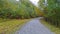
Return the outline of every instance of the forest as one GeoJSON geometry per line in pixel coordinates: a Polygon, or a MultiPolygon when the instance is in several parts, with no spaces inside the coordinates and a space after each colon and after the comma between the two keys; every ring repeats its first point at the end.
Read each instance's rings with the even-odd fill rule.
{"type": "Polygon", "coordinates": [[[60,0],[50,0],[44,1],[46,0],[40,0],[39,3],[40,8],[44,13],[44,16],[45,20],[56,26],[60,28],[60,0]],[[42,9],[43,9],[44,10],[42,10],[42,9]]]}
{"type": "MultiPolygon", "coordinates": [[[[0,0],[0,34],[9,34],[13,32],[14,30],[14,32],[20,27],[18,26],[23,26],[21,25],[25,24],[25,22],[29,21],[33,18],[43,17],[43,20],[47,22],[51,25],[52,25],[57,28],[59,28],[59,32],[60,32],[60,0],[39,0],[38,5],[38,7],[37,7],[28,0],[18,0],[20,1],[12,0],[0,0]]],[[[60,33],[59,33],[59,34],[60,34],[60,33]]]]}
{"type": "Polygon", "coordinates": [[[40,13],[42,12],[30,2],[27,0],[22,0],[18,1],[12,0],[14,1],[8,0],[0,0],[0,17],[3,18],[15,18],[20,19],[27,18],[31,18],[40,16],[39,12],[40,13]]]}
{"type": "Polygon", "coordinates": [[[28,0],[18,0],[20,1],[12,0],[0,0],[0,34],[13,34],[14,32],[15,31],[20,28],[22,27],[23,24],[24,24],[32,18],[35,18],[43,15],[43,14],[40,10],[39,8],[34,5],[28,0]],[[21,26],[21,27],[20,27],[20,26],[21,26]]]}

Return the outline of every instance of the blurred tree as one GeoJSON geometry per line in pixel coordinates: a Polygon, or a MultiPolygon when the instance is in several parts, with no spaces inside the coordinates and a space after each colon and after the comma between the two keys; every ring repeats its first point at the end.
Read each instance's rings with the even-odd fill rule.
{"type": "Polygon", "coordinates": [[[12,0],[0,0],[0,17],[5,18],[26,18],[35,17],[39,14],[35,14],[39,12],[34,10],[37,10],[35,9],[36,5],[35,7],[29,0],[18,0],[20,1],[12,0]]]}
{"type": "Polygon", "coordinates": [[[40,0],[39,4],[40,4],[40,7],[42,7],[45,14],[45,16],[48,20],[46,21],[49,21],[53,24],[60,27],[60,14],[59,16],[60,12],[60,0],[47,0],[47,6],[43,5],[42,6],[41,3],[43,4],[45,2],[44,1],[45,0],[40,0]],[[42,3],[41,1],[42,1],[43,1],[42,3]]]}

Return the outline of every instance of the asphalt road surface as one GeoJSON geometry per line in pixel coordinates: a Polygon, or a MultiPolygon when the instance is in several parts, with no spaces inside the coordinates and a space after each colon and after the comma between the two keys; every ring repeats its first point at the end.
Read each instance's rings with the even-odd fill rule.
{"type": "Polygon", "coordinates": [[[46,27],[42,24],[41,23],[39,20],[39,18],[35,18],[37,19],[32,19],[31,21],[27,22],[28,23],[24,25],[20,30],[15,32],[15,34],[55,34],[52,32],[46,27]]]}

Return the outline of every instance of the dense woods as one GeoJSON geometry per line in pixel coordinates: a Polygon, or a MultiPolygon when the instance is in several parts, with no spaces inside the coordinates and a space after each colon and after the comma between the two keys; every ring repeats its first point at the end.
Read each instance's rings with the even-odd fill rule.
{"type": "MultiPolygon", "coordinates": [[[[39,0],[38,4],[36,5],[32,3],[36,3],[37,0],[31,0],[31,1],[30,0],[0,0],[0,34],[13,34],[14,33],[15,34],[15,30],[17,32],[17,30],[20,30],[20,28],[25,24],[27,24],[27,27],[28,25],[32,24],[33,27],[34,25],[38,27],[35,27],[36,28],[41,26],[41,29],[42,29],[41,31],[44,30],[44,31],[48,31],[45,29],[45,26],[46,26],[46,28],[50,28],[48,29],[50,34],[50,30],[49,29],[51,29],[51,32],[54,34],[56,32],[56,34],[60,34],[60,0],[39,0]],[[37,17],[42,17],[41,19],[37,17]],[[39,23],[41,23],[40,26],[39,23]],[[34,18],[33,20],[32,18],[34,18]],[[28,22],[29,24],[27,24],[28,22]],[[43,25],[42,27],[41,25],[43,25]],[[33,2],[33,1],[35,1],[33,2]],[[38,21],[38,20],[40,20],[38,21]],[[30,22],[31,21],[31,22],[30,22]],[[40,22],[39,22],[40,21],[40,22]],[[32,24],[33,23],[33,24],[32,24]],[[44,26],[44,27],[43,26],[44,26]]],[[[36,32],[39,31],[37,30],[36,32]]],[[[33,28],[34,29],[34,27],[33,28]]],[[[40,28],[39,28],[40,29],[40,28]]],[[[28,29],[27,29],[28,30],[28,29]]],[[[33,30],[32,30],[33,31],[33,30]]],[[[35,30],[34,31],[35,31],[35,30]]],[[[34,32],[35,33],[35,32],[34,32]]],[[[43,33],[43,32],[42,33],[43,33]]],[[[47,32],[46,32],[47,33],[47,32]]],[[[37,34],[37,33],[36,33],[37,34]]],[[[41,34],[41,33],[40,34],[41,34]]]]}
{"type": "Polygon", "coordinates": [[[22,0],[18,1],[14,0],[0,0],[0,18],[7,18],[14,19],[12,18],[19,19],[30,18],[39,17],[37,16],[42,16],[46,19],[44,20],[51,22],[51,24],[55,25],[56,26],[60,27],[60,0],[40,0],[39,3],[39,8],[35,6],[28,0],[22,0]],[[42,12],[41,13],[41,11],[42,11],[42,12]],[[43,13],[44,13],[44,14],[43,15],[43,13]]]}
{"type": "Polygon", "coordinates": [[[60,27],[60,0],[40,0],[39,3],[40,9],[44,12],[45,16],[44,14],[45,20],[58,27],[60,27]]]}
{"type": "Polygon", "coordinates": [[[3,18],[18,18],[16,19],[23,18],[31,18],[40,16],[40,13],[39,15],[40,11],[37,7],[36,7],[28,0],[22,0],[18,1],[14,0],[0,0],[0,17],[3,18]]]}

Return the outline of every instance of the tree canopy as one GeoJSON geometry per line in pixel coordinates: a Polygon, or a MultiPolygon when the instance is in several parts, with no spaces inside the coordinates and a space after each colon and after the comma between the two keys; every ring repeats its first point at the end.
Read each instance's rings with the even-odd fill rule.
{"type": "Polygon", "coordinates": [[[43,11],[45,14],[44,18],[45,16],[48,20],[49,21],[53,24],[60,27],[60,0],[47,0],[47,3],[45,4],[44,5],[45,1],[46,0],[41,0],[39,1],[39,5],[41,8],[39,9],[43,8],[43,11]],[[46,5],[46,6],[45,7],[45,5],[46,5]]]}
{"type": "Polygon", "coordinates": [[[40,11],[35,11],[35,7],[37,6],[35,6],[28,0],[22,0],[18,1],[14,0],[0,0],[0,14],[1,16],[0,17],[5,18],[26,18],[35,17],[39,14],[36,14],[40,11]]]}

